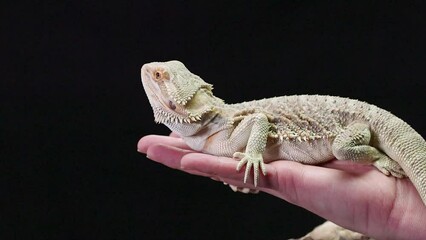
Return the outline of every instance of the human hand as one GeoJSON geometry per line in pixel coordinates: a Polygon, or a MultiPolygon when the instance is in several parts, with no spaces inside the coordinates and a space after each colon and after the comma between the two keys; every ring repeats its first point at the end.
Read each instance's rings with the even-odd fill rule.
{"type": "Polygon", "coordinates": [[[138,151],[147,154],[148,158],[172,168],[177,169],[193,174],[208,177],[240,187],[246,187],[263,191],[306,209],[341,226],[364,234],[377,239],[423,239],[426,234],[426,208],[415,188],[408,179],[398,179],[384,175],[370,166],[358,164],[346,161],[334,161],[318,166],[304,165],[296,162],[280,160],[266,164],[267,175],[260,177],[256,188],[250,182],[243,184],[244,172],[235,171],[238,162],[231,158],[214,156],[193,151],[177,136],[166,136],[150,135],[142,138],[138,144],[138,151]]]}

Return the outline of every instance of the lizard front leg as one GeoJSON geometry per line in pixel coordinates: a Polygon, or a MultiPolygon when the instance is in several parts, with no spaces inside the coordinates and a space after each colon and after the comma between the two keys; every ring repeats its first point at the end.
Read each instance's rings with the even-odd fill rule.
{"type": "Polygon", "coordinates": [[[252,167],[254,174],[254,186],[256,187],[258,182],[259,174],[259,167],[264,175],[266,175],[266,168],[263,159],[262,155],[264,151],[266,146],[267,140],[269,134],[270,124],[266,115],[262,113],[255,113],[244,117],[242,121],[237,125],[230,137],[234,141],[245,141],[245,139],[240,137],[248,134],[248,138],[245,150],[245,152],[236,152],[232,155],[235,158],[241,159],[240,160],[237,167],[238,172],[245,164],[246,166],[244,180],[245,184],[252,167]]]}

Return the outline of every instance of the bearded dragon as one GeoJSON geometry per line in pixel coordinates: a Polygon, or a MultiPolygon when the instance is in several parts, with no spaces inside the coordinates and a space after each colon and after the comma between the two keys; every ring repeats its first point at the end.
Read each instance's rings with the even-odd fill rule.
{"type": "Polygon", "coordinates": [[[253,168],[253,183],[256,188],[260,172],[266,176],[265,164],[276,160],[285,159],[307,164],[319,164],[335,159],[352,161],[371,164],[384,174],[399,178],[408,177],[412,182],[426,206],[426,141],[415,130],[402,120],[389,112],[376,106],[361,101],[334,96],[304,95],[284,96],[232,104],[227,104],[221,99],[213,95],[211,85],[192,73],[179,61],[149,63],[142,66],[141,73],[143,86],[154,113],[155,121],[164,124],[182,137],[188,146],[195,150],[214,155],[232,157],[238,160],[237,172],[245,166],[244,184],[246,183],[253,168]]]}

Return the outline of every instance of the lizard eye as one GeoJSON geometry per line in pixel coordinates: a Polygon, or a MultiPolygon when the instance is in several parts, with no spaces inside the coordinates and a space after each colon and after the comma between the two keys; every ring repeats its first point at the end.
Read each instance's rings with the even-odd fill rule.
{"type": "Polygon", "coordinates": [[[158,70],[153,73],[153,77],[154,77],[156,81],[167,80],[169,80],[170,79],[169,74],[167,71],[162,70],[158,70]]]}

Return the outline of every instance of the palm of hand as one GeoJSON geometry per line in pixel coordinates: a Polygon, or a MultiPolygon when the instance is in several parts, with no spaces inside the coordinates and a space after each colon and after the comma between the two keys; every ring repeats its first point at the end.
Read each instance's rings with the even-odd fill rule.
{"type": "MultiPolygon", "coordinates": [[[[362,165],[344,161],[335,161],[319,166],[311,166],[289,161],[275,161],[266,165],[267,176],[260,177],[256,189],[268,193],[304,208],[342,226],[379,239],[420,239],[426,235],[426,226],[424,222],[426,214],[426,209],[414,187],[408,179],[398,179],[384,175],[370,166],[362,165]]],[[[186,146],[182,139],[175,137],[157,136],[153,135],[142,138],[138,144],[138,151],[146,153],[148,158],[161,163],[169,167],[201,176],[205,176],[237,186],[255,188],[252,184],[243,184],[244,172],[235,172],[238,162],[231,158],[214,156],[193,151],[186,146]]]]}

